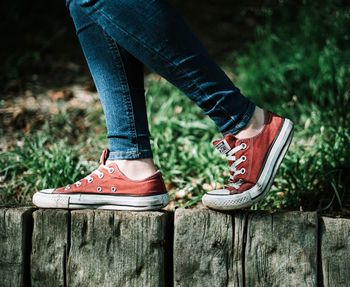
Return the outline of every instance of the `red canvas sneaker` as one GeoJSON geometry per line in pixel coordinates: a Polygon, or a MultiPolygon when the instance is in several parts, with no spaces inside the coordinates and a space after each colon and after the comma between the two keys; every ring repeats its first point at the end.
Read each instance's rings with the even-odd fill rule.
{"type": "Polygon", "coordinates": [[[265,124],[261,132],[257,135],[251,138],[237,139],[233,134],[228,134],[223,138],[213,142],[216,149],[227,157],[231,175],[228,183],[223,189],[210,191],[203,196],[202,200],[204,205],[211,208],[221,210],[232,210],[247,207],[266,196],[272,184],[273,180],[293,137],[293,123],[288,119],[282,118],[270,112],[265,112],[265,124]]]}
{"type": "Polygon", "coordinates": [[[75,209],[90,208],[120,210],[151,210],[160,209],[166,206],[169,202],[169,198],[160,171],[158,171],[148,178],[141,180],[132,180],[126,177],[119,169],[116,163],[105,165],[109,150],[105,149],[101,156],[99,168],[84,178],[72,184],[62,187],[54,189],[47,189],[36,192],[33,196],[33,203],[37,206],[43,208],[60,208],[75,209]]]}

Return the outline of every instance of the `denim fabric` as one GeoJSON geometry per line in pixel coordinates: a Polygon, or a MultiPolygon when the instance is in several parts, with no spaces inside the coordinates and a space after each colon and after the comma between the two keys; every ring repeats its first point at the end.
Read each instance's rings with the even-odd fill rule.
{"type": "Polygon", "coordinates": [[[216,124],[218,128],[223,134],[230,133],[235,134],[247,124],[255,110],[255,105],[241,94],[239,90],[208,54],[206,50],[174,8],[165,0],[67,0],[66,3],[74,23],[85,56],[103,105],[107,126],[110,149],[109,159],[122,159],[143,158],[152,156],[149,140],[149,133],[145,105],[143,75],[143,63],[159,74],[182,91],[204,111],[216,124]]]}

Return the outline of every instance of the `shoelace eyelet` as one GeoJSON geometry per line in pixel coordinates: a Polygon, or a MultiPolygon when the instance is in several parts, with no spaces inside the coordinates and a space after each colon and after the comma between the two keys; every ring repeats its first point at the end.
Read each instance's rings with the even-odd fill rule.
{"type": "Polygon", "coordinates": [[[101,192],[102,190],[102,188],[101,187],[97,187],[97,192],[101,192]]]}
{"type": "Polygon", "coordinates": [[[81,182],[77,182],[76,185],[78,187],[80,187],[82,183],[81,182]]]}
{"type": "Polygon", "coordinates": [[[108,167],[108,171],[109,173],[113,173],[114,172],[114,168],[110,167],[109,169],[108,167]]]}
{"type": "Polygon", "coordinates": [[[240,168],[241,174],[245,174],[246,170],[245,168],[241,168],[241,170],[240,168]]]}
{"type": "Polygon", "coordinates": [[[116,192],[116,188],[114,187],[112,187],[111,190],[112,192],[116,192]]]}
{"type": "Polygon", "coordinates": [[[102,173],[97,176],[101,179],[104,177],[104,174],[102,173]]]}
{"type": "Polygon", "coordinates": [[[241,156],[241,159],[243,162],[246,161],[247,157],[246,159],[246,156],[242,155],[244,156],[241,156]]]}
{"type": "Polygon", "coordinates": [[[93,178],[90,178],[87,180],[88,182],[89,183],[93,182],[93,178]]]}
{"type": "Polygon", "coordinates": [[[247,144],[245,143],[241,143],[242,149],[246,149],[247,148],[247,144]]]}

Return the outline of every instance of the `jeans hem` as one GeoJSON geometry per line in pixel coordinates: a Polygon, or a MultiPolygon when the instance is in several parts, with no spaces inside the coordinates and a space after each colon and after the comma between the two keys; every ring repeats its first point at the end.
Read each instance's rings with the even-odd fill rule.
{"type": "MultiPolygon", "coordinates": [[[[249,105],[242,117],[242,120],[232,128],[227,131],[223,132],[223,135],[230,134],[235,134],[242,130],[248,123],[251,119],[254,113],[256,105],[253,102],[249,102],[249,105]]],[[[234,120],[232,119],[231,121],[233,125],[234,120]]]]}
{"type": "Polygon", "coordinates": [[[151,150],[141,150],[137,151],[112,151],[109,153],[108,160],[125,159],[136,159],[149,158],[153,158],[153,154],[151,150]]]}

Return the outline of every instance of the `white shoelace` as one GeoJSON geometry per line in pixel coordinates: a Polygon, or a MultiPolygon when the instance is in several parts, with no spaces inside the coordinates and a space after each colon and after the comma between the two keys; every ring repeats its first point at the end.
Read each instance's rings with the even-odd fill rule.
{"type": "MultiPolygon", "coordinates": [[[[228,186],[230,186],[236,189],[240,189],[238,188],[243,184],[244,180],[240,179],[237,181],[235,181],[235,177],[240,174],[244,174],[246,172],[245,168],[238,168],[238,164],[239,165],[243,162],[245,162],[247,158],[244,155],[237,159],[236,158],[235,154],[239,151],[246,148],[248,146],[244,143],[241,143],[241,144],[226,152],[226,150],[222,150],[218,149],[219,151],[220,152],[226,156],[227,160],[232,161],[232,163],[229,168],[229,170],[231,174],[229,178],[229,181],[228,186]]],[[[227,144],[226,147],[228,146],[227,144]]]]}
{"type": "MultiPolygon", "coordinates": [[[[91,176],[94,174],[96,174],[101,180],[104,176],[104,172],[99,169],[103,169],[109,172],[109,173],[113,173],[114,172],[114,168],[113,167],[109,167],[105,165],[100,165],[98,169],[95,170],[89,175],[82,179],[86,179],[88,183],[89,183],[93,182],[94,178],[91,176]]],[[[80,179],[78,182],[72,183],[76,185],[76,187],[82,186],[81,185],[82,183],[80,179]]],[[[68,185],[63,189],[65,190],[69,190],[71,186],[72,185],[68,185]]]]}

